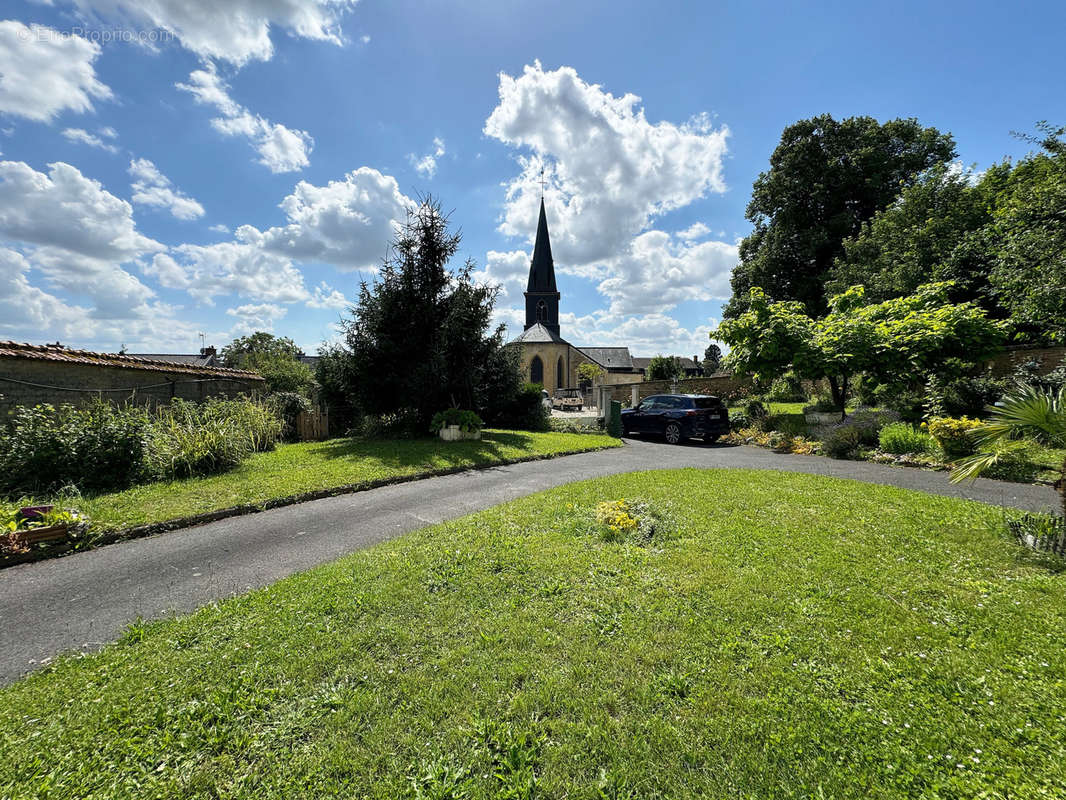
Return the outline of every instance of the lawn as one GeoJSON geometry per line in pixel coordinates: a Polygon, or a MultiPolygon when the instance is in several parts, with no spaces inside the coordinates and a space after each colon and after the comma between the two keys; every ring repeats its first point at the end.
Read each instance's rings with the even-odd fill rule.
{"type": "Polygon", "coordinates": [[[362,441],[347,439],[280,445],[273,451],[255,454],[232,471],[213,476],[148,484],[122,491],[81,498],[76,506],[89,515],[95,529],[123,528],[249,504],[257,504],[297,494],[351,485],[373,485],[387,480],[617,446],[621,441],[602,435],[486,430],[481,440],[445,443],[437,439],[362,441]]]}
{"type": "Polygon", "coordinates": [[[685,470],[618,476],[570,485],[420,531],[181,618],[132,626],[121,641],[90,657],[64,659],[0,693],[0,797],[191,798],[876,798],[1063,797],[1066,791],[1066,574],[1016,547],[1001,533],[1002,511],[980,504],[818,476],[742,470],[685,470]],[[658,524],[648,539],[602,526],[592,514],[598,502],[640,498],[658,524]]]}

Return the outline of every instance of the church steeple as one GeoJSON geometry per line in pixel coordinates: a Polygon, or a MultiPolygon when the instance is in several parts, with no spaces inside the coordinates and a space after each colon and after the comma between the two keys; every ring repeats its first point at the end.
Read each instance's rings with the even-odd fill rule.
{"type": "Polygon", "coordinates": [[[542,197],[536,238],[525,297],[526,301],[526,330],[538,322],[557,335],[560,333],[559,320],[559,305],[560,295],[557,290],[544,202],[542,197]]]}

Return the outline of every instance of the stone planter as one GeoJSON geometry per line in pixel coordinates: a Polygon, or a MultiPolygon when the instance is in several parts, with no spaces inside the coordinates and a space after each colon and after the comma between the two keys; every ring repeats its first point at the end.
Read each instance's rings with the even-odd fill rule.
{"type": "Polygon", "coordinates": [[[841,421],[841,413],[834,411],[832,412],[805,412],[805,420],[808,425],[819,426],[833,425],[841,421]]]}
{"type": "Polygon", "coordinates": [[[470,432],[462,431],[458,425],[450,425],[441,428],[439,432],[439,437],[444,441],[481,440],[481,431],[479,430],[470,432]]]}

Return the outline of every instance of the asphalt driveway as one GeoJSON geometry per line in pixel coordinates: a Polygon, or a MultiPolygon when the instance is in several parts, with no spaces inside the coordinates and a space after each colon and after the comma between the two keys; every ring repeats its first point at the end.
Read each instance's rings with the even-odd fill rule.
{"type": "Polygon", "coordinates": [[[271,510],[103,547],[69,556],[0,570],[0,683],[7,683],[67,650],[92,650],[116,638],[130,621],[192,610],[207,603],[268,584],[286,576],[424,526],[478,511],[525,495],[583,479],[640,470],[690,467],[774,469],[855,479],[1028,510],[1056,508],[1057,496],[1052,488],[985,480],[957,485],[950,484],[945,473],[809,456],[781,455],[761,448],[691,444],[679,446],[634,439],[624,448],[582,454],[426,479],[271,510]]]}

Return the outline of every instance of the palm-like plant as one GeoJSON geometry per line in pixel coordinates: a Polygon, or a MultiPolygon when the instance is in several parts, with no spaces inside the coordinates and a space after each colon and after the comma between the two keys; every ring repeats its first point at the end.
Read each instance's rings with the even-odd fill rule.
{"type": "MultiPolygon", "coordinates": [[[[1006,456],[1024,446],[1020,439],[1028,438],[1050,447],[1066,449],[1066,385],[1055,393],[1026,386],[1004,399],[1000,405],[991,409],[989,422],[971,433],[980,451],[955,463],[951,478],[953,482],[974,478],[1006,456]]],[[[1063,513],[1066,517],[1066,461],[1060,466],[1059,477],[1055,485],[1062,497],[1063,513]]]]}

